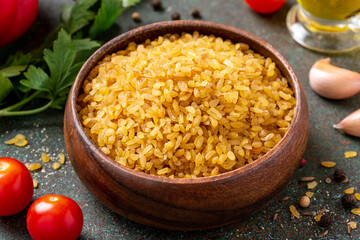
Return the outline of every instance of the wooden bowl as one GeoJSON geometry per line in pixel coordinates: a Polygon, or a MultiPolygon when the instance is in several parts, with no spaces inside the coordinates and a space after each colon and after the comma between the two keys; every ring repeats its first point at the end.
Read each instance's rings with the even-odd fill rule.
{"type": "Polygon", "coordinates": [[[282,191],[299,165],[300,160],[305,150],[308,137],[309,117],[306,99],[300,83],[289,63],[271,45],[251,34],[233,27],[214,23],[201,21],[183,20],[184,21],[161,22],[148,25],[127,32],[111,40],[94,53],[81,68],[69,95],[66,108],[64,126],[66,148],[73,167],[83,184],[106,206],[121,215],[136,222],[155,227],[172,230],[195,230],[212,228],[227,224],[246,217],[265,206],[271,199],[282,191]],[[82,84],[91,70],[105,56],[125,48],[131,42],[143,43],[148,38],[153,39],[161,35],[172,33],[192,32],[197,31],[203,34],[213,34],[224,39],[230,39],[234,42],[243,42],[249,44],[253,50],[275,61],[282,74],[288,79],[291,87],[294,91],[297,102],[295,115],[292,124],[283,139],[270,151],[265,155],[252,163],[238,169],[212,177],[193,179],[174,179],[150,175],[124,167],[101,152],[86,135],[78,118],[75,106],[78,94],[82,84]]]}

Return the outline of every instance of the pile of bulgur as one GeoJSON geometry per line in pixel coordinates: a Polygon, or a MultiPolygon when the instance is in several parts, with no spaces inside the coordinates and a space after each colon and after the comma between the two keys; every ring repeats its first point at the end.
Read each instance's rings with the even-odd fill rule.
{"type": "Polygon", "coordinates": [[[142,44],[130,43],[126,49],[105,57],[91,72],[83,85],[83,90],[78,99],[78,114],[85,132],[100,149],[120,164],[136,170],[155,175],[179,178],[191,178],[212,176],[241,167],[261,157],[277,144],[288,130],[294,115],[295,99],[293,92],[273,61],[252,51],[246,43],[236,43],[211,35],[202,35],[195,32],[192,34],[184,33],[180,36],[176,34],[161,36],[154,40],[147,40],[142,44]]]}

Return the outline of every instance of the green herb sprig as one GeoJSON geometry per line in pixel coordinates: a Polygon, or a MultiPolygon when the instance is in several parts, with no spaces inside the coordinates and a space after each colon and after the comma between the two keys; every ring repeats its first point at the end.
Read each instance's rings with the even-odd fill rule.
{"type": "Polygon", "coordinates": [[[69,91],[78,72],[86,59],[100,46],[99,42],[95,41],[96,37],[110,28],[125,8],[136,4],[141,0],[75,0],[75,3],[71,5],[64,5],[62,8],[61,18],[62,22],[54,32],[50,33],[40,49],[36,49],[32,53],[24,54],[18,53],[10,56],[4,65],[0,67],[0,106],[6,106],[0,109],[0,117],[9,116],[21,116],[35,114],[50,108],[58,109],[62,109],[66,102],[69,91]],[[46,100],[44,104],[33,109],[21,110],[26,104],[40,98],[46,100]],[[18,97],[20,101],[6,107],[7,98],[13,91],[18,97]],[[37,56],[42,50],[43,56],[39,58],[37,56]],[[50,47],[52,41],[52,49],[50,47]]]}

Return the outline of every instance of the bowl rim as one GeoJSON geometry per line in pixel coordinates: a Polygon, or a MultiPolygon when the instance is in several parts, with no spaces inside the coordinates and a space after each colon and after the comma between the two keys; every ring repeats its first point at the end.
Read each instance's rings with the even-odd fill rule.
{"type": "MultiPolygon", "coordinates": [[[[300,112],[302,111],[301,100],[306,102],[306,98],[302,94],[302,88],[299,80],[291,66],[285,58],[271,45],[264,40],[255,35],[240,29],[226,25],[207,21],[195,20],[180,20],[176,21],[170,21],[158,22],[139,27],[123,33],[107,42],[90,56],[80,69],[69,94],[69,103],[70,111],[75,128],[78,130],[80,136],[94,153],[97,157],[96,160],[107,169],[111,168],[111,171],[118,171],[141,178],[158,183],[181,184],[200,184],[225,180],[237,175],[243,174],[255,169],[270,160],[275,160],[272,156],[276,154],[291,138],[292,134],[295,130],[300,119],[300,112]],[[288,81],[291,86],[295,96],[296,102],[294,116],[290,127],[282,139],[268,152],[261,157],[239,168],[213,176],[193,178],[173,178],[158,176],[136,171],[120,164],[110,157],[102,152],[91,140],[86,134],[80,122],[76,108],[76,100],[83,83],[95,65],[107,55],[114,53],[114,51],[108,51],[118,42],[122,41],[140,34],[145,34],[159,28],[180,27],[187,27],[206,27],[215,30],[225,30],[259,45],[275,56],[277,65],[281,64],[289,76],[288,81]]],[[[212,34],[224,38],[220,35],[212,34]]],[[[283,70],[281,74],[285,75],[283,70]]],[[[197,31],[201,34],[201,30],[197,31]]],[[[249,44],[251,49],[253,47],[249,44]]],[[[188,32],[194,32],[194,30],[188,32]]]]}

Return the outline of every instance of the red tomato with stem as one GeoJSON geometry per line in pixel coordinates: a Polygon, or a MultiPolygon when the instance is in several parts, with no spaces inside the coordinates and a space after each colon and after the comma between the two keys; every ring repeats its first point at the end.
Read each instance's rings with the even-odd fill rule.
{"type": "Polygon", "coordinates": [[[78,204],[73,200],[65,196],[53,194],[45,195],[37,199],[30,207],[27,214],[27,227],[31,237],[35,240],[75,240],[80,236],[83,225],[83,216],[82,211],[78,204]]]}
{"type": "Polygon", "coordinates": [[[272,13],[278,10],[285,4],[286,0],[244,0],[250,8],[259,13],[265,14],[272,13]]]}
{"type": "Polygon", "coordinates": [[[35,20],[38,12],[38,0],[1,0],[0,3],[0,47],[4,46],[20,37],[28,30],[35,20]]]}
{"type": "Polygon", "coordinates": [[[15,214],[23,210],[30,202],[32,198],[33,194],[33,183],[31,175],[29,171],[24,164],[17,160],[12,158],[5,157],[1,157],[0,160],[0,216],[7,216],[15,214]]]}

